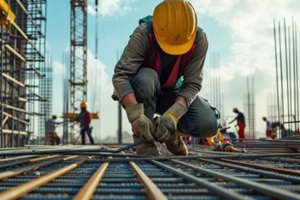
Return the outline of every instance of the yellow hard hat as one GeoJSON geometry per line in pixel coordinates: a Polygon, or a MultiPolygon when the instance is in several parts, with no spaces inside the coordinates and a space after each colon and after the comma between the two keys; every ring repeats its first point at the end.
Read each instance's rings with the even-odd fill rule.
{"type": "Polygon", "coordinates": [[[155,37],[161,49],[165,52],[172,55],[179,55],[187,53],[191,48],[194,42],[196,36],[197,30],[197,18],[196,13],[192,5],[188,1],[184,0],[165,0],[157,5],[153,13],[153,28],[155,37]]]}
{"type": "Polygon", "coordinates": [[[82,101],[80,105],[80,108],[87,108],[87,102],[83,101],[82,101]]]}

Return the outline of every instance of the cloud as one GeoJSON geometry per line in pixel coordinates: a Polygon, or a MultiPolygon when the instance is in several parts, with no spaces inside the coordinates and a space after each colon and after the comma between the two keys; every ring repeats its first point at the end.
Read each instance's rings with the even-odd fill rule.
{"type": "MultiPolygon", "coordinates": [[[[135,8],[132,7],[132,4],[138,0],[99,0],[98,7],[98,11],[101,15],[105,16],[124,15],[125,15],[135,9],[135,8]]],[[[92,15],[96,15],[95,6],[94,1],[90,1],[90,2],[88,6],[88,13],[92,15]]]]}
{"type": "Polygon", "coordinates": [[[89,4],[87,7],[87,10],[88,14],[95,16],[96,14],[95,6],[93,6],[89,4]]]}
{"type": "MultiPolygon", "coordinates": [[[[208,0],[204,1],[190,0],[198,14],[198,18],[202,18],[207,17],[217,24],[214,25],[222,28],[220,30],[226,30],[227,35],[223,33],[218,33],[224,41],[228,40],[232,41],[226,49],[226,52],[220,52],[217,48],[210,51],[219,51],[221,56],[220,65],[220,77],[222,84],[222,92],[226,93],[224,100],[225,112],[228,116],[228,113],[232,114],[231,110],[233,106],[245,107],[246,100],[244,96],[247,92],[247,78],[254,78],[255,88],[254,93],[256,100],[256,128],[261,131],[264,131],[265,126],[260,117],[267,114],[268,101],[271,95],[275,93],[275,59],[273,29],[273,20],[275,19],[277,25],[279,21],[282,27],[285,17],[287,25],[291,26],[292,22],[292,17],[299,20],[300,14],[298,11],[300,8],[300,2],[296,0],[291,0],[287,1],[281,0],[267,0],[263,1],[257,0],[208,0]],[[225,36],[230,38],[224,38],[225,36]]],[[[211,69],[207,68],[206,76],[211,74],[211,69]]],[[[214,44],[213,36],[209,43],[214,44]]],[[[207,61],[205,65],[210,65],[207,61]]],[[[214,46],[218,47],[218,43],[214,46]]]]}
{"type": "Polygon", "coordinates": [[[53,73],[56,74],[63,74],[64,73],[64,69],[65,67],[61,62],[57,61],[53,61],[52,65],[53,67],[53,73]]]}
{"type": "MultiPolygon", "coordinates": [[[[106,70],[106,66],[99,59],[95,59],[95,57],[89,49],[87,53],[88,63],[87,62],[88,69],[88,95],[89,108],[90,112],[98,112],[100,115],[100,119],[91,121],[94,128],[93,134],[94,136],[102,139],[108,136],[117,136],[118,124],[118,103],[112,100],[111,96],[113,92],[113,89],[111,76],[109,76],[106,70]]],[[[130,125],[127,120],[124,110],[122,110],[123,121],[122,126],[123,131],[127,131],[130,132],[130,125]]]]}
{"type": "MultiPolygon", "coordinates": [[[[273,18],[277,21],[281,21],[285,18],[287,18],[287,23],[291,21],[292,17],[299,18],[300,14],[290,12],[290,8],[296,6],[300,9],[300,2],[296,4],[297,1],[293,0],[288,1],[276,0],[267,0],[263,1],[255,0],[247,0],[243,1],[235,0],[222,0],[224,1],[209,0],[200,2],[191,0],[199,14],[200,15],[206,15],[214,19],[219,24],[230,31],[233,42],[229,47],[231,57],[225,60],[227,61],[226,65],[228,67],[232,66],[237,70],[243,69],[250,70],[247,68],[262,68],[262,64],[266,66],[268,71],[271,65],[274,65],[274,50],[273,27],[273,18]]],[[[245,75],[249,75],[249,73],[245,73],[245,75]]]]}

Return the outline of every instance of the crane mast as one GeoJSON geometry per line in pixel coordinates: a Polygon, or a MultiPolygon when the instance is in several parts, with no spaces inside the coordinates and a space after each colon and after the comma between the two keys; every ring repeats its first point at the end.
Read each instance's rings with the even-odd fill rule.
{"type": "MultiPolygon", "coordinates": [[[[88,81],[87,76],[87,0],[70,0],[71,7],[70,28],[70,73],[69,86],[66,90],[68,94],[70,94],[69,98],[66,98],[64,103],[67,104],[63,117],[66,119],[76,119],[80,111],[79,109],[81,101],[87,101],[87,86],[88,81]]],[[[75,138],[75,128],[76,124],[72,123],[69,125],[65,122],[64,133],[64,142],[67,143],[70,141],[73,145],[78,141],[75,138]],[[70,138],[68,137],[70,134],[70,138]]],[[[99,113],[90,112],[91,119],[99,119],[100,117],[99,113]]],[[[96,3],[97,6],[97,0],[96,3]]]]}
{"type": "MultiPolygon", "coordinates": [[[[87,101],[87,81],[88,83],[87,76],[87,0],[71,0],[71,20],[70,24],[71,28],[70,35],[70,92],[70,112],[74,114],[79,112],[78,109],[81,101],[87,101]]],[[[70,139],[72,143],[74,140],[74,135],[75,125],[71,123],[70,130],[70,139]]]]}

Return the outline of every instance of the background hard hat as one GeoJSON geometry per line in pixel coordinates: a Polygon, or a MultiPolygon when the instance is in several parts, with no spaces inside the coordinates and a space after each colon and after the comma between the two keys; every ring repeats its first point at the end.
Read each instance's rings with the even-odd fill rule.
{"type": "Polygon", "coordinates": [[[196,36],[197,30],[197,17],[194,9],[192,5],[188,1],[182,0],[165,0],[156,6],[153,13],[153,28],[156,40],[163,51],[169,54],[174,55],[179,55],[187,53],[191,48],[194,42],[196,36]]]}
{"type": "Polygon", "coordinates": [[[53,114],[55,115],[52,115],[52,119],[57,119],[57,115],[53,114]]]}
{"type": "Polygon", "coordinates": [[[87,102],[83,101],[82,101],[80,105],[80,108],[87,108],[87,102]]]}

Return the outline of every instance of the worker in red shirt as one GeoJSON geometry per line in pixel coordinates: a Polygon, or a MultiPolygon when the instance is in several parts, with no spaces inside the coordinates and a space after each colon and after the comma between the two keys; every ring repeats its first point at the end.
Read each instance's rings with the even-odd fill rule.
{"type": "Polygon", "coordinates": [[[230,124],[235,121],[237,121],[238,131],[239,139],[242,143],[244,141],[245,137],[245,132],[244,134],[245,126],[246,126],[245,123],[245,119],[244,114],[237,109],[238,108],[233,108],[233,112],[237,114],[237,116],[230,122],[228,123],[230,124]]]}
{"type": "Polygon", "coordinates": [[[77,121],[80,123],[80,132],[82,141],[82,145],[85,145],[85,133],[87,133],[87,135],[89,138],[91,144],[94,144],[94,140],[91,134],[92,132],[92,128],[90,126],[91,120],[91,116],[89,112],[88,110],[87,112],[87,102],[83,101],[82,101],[80,105],[81,111],[77,118],[74,120],[77,121]]]}

